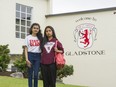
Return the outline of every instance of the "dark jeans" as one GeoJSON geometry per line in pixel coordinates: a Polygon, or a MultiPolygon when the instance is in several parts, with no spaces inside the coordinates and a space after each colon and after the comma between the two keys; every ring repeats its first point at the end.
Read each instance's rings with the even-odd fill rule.
{"type": "Polygon", "coordinates": [[[28,52],[28,58],[32,65],[31,64],[31,68],[28,68],[28,85],[29,87],[33,87],[32,84],[33,76],[34,78],[34,87],[38,87],[38,74],[40,66],[40,60],[41,54],[39,53],[34,53],[28,52]]]}
{"type": "Polygon", "coordinates": [[[45,65],[46,64],[41,64],[41,70],[43,78],[43,87],[56,87],[56,64],[54,62],[53,64],[45,65]]]}

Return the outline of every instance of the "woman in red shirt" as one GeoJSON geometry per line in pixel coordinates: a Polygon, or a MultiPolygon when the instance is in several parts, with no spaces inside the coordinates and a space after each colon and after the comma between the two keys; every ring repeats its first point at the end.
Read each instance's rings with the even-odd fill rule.
{"type": "Polygon", "coordinates": [[[41,64],[41,68],[43,79],[43,83],[44,87],[56,87],[56,70],[57,70],[55,62],[55,52],[58,52],[63,53],[64,51],[62,44],[60,43],[56,37],[55,32],[52,26],[47,26],[44,31],[44,36],[42,48],[41,64]],[[57,43],[57,47],[55,47],[56,40],[58,41],[57,43]]]}

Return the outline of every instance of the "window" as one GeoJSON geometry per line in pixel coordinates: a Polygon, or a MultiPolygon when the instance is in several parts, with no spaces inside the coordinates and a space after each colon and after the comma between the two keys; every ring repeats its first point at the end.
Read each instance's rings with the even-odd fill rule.
{"type": "Polygon", "coordinates": [[[16,16],[15,25],[16,23],[15,28],[15,32],[16,30],[15,34],[16,38],[18,38],[25,39],[25,38],[29,33],[29,29],[31,24],[32,16],[32,7],[24,5],[18,4],[17,2],[16,7],[16,16]]]}

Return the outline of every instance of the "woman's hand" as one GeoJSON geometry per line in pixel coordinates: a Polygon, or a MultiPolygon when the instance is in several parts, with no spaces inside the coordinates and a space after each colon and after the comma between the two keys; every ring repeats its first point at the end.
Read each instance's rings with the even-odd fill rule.
{"type": "Polygon", "coordinates": [[[31,68],[31,63],[27,58],[26,63],[29,68],[31,68]]]}

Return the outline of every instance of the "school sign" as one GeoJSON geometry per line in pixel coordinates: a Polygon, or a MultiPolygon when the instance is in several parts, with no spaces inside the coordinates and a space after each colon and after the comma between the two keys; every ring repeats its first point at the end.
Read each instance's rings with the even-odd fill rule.
{"type": "Polygon", "coordinates": [[[115,69],[116,63],[116,48],[115,43],[116,45],[116,38],[115,40],[116,34],[116,25],[115,27],[116,19],[116,13],[115,15],[116,10],[113,8],[108,8],[106,9],[101,9],[89,11],[85,11],[60,14],[52,15],[46,15],[47,21],[47,25],[51,25],[55,28],[58,38],[63,44],[65,51],[65,57],[68,65],[69,64],[70,64],[74,66],[74,75],[67,78],[62,79],[65,83],[69,83],[83,85],[91,87],[115,87],[116,85],[116,67],[115,69]]]}

